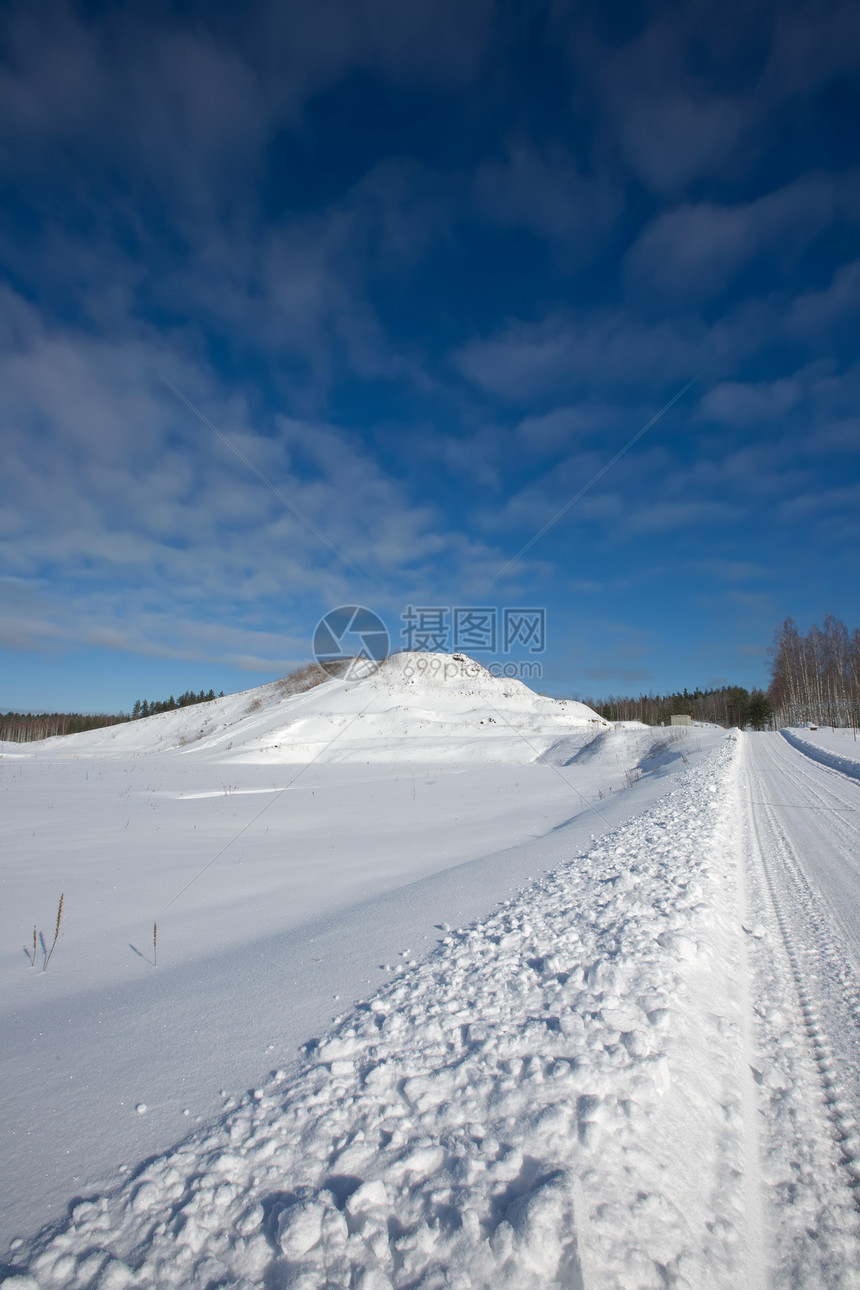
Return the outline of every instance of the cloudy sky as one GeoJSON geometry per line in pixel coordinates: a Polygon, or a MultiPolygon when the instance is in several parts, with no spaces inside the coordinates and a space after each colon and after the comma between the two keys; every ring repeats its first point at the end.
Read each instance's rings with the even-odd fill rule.
{"type": "MultiPolygon", "coordinates": [[[[251,687],[308,659],[315,623],[331,607],[359,602],[381,614],[399,648],[406,608],[545,608],[543,687],[555,694],[601,695],[730,682],[764,684],[772,629],[789,613],[804,627],[830,610],[856,626],[860,575],[860,308],[859,7],[851,0],[625,4],[527,0],[274,0],[270,3],[58,3],[4,5],[0,46],[0,709],[129,709],[136,697],[251,687]],[[680,391],[675,403],[499,578],[499,572],[680,391]]],[[[529,649],[475,657],[520,662],[529,649]]]]}

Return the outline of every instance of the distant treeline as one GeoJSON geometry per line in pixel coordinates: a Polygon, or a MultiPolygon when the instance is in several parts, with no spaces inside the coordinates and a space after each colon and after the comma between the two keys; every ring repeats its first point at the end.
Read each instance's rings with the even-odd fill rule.
{"type": "Polygon", "coordinates": [[[26,714],[8,712],[0,716],[0,740],[19,743],[39,740],[59,735],[73,734],[123,723],[130,720],[127,714],[64,714],[60,713],[26,714]]]}
{"type": "Polygon", "coordinates": [[[131,720],[223,697],[223,692],[218,696],[211,690],[197,693],[188,690],[176,699],[171,695],[167,701],[139,700],[135,702],[131,716],[125,713],[111,714],[49,713],[38,714],[9,712],[0,716],[0,741],[20,743],[40,740],[59,735],[74,734],[124,723],[131,720]]]}
{"type": "Polygon", "coordinates": [[[136,700],[132,712],[132,719],[137,719],[213,700],[217,697],[224,697],[223,691],[217,696],[212,688],[208,691],[201,690],[198,694],[189,690],[180,695],[176,700],[172,694],[167,700],[136,700]]]}
{"type": "Polygon", "coordinates": [[[764,729],[771,717],[771,704],[764,692],[758,689],[749,690],[739,686],[729,686],[716,689],[676,692],[663,695],[641,695],[637,698],[614,696],[599,700],[585,699],[587,704],[608,720],[638,720],[650,726],[668,724],[672,715],[689,714],[693,720],[712,723],[726,727],[744,727],[749,725],[756,729],[764,729]]]}
{"type": "Polygon", "coordinates": [[[791,618],[787,618],[775,634],[771,655],[772,680],[768,694],[778,725],[796,725],[805,723],[858,728],[860,724],[860,629],[849,630],[845,624],[831,615],[826,615],[822,628],[814,624],[804,637],[791,618]]]}

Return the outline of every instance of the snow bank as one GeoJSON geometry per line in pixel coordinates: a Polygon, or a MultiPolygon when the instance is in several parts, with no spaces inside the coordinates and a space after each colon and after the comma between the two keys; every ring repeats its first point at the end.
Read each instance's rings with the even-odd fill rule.
{"type": "Polygon", "coordinates": [[[308,1043],[301,1067],[229,1102],[222,1120],[144,1165],[129,1181],[76,1202],[66,1222],[15,1248],[9,1286],[188,1288],[215,1286],[390,1287],[651,1287],[743,1284],[745,1215],[738,1110],[745,1071],[739,1048],[739,933],[734,916],[735,839],[726,797],[735,745],[726,743],[699,768],[684,772],[675,791],[502,906],[495,915],[447,934],[439,950],[342,1018],[322,1039],[308,1043]]]}
{"type": "Polygon", "coordinates": [[[701,746],[702,734],[687,727],[671,730],[630,722],[618,722],[596,731],[590,726],[586,734],[581,730],[560,739],[544,754],[544,759],[562,767],[575,767],[578,772],[598,766],[615,767],[625,777],[628,784],[642,774],[665,773],[665,768],[678,761],[688,762],[690,754],[701,746]]]}
{"type": "Polygon", "coordinates": [[[784,729],[779,732],[787,742],[813,760],[838,771],[854,779],[860,779],[860,746],[851,739],[851,747],[856,751],[854,756],[848,755],[848,747],[843,753],[841,736],[846,736],[845,743],[851,736],[851,732],[813,731],[804,730],[802,736],[796,730],[784,729]]]}

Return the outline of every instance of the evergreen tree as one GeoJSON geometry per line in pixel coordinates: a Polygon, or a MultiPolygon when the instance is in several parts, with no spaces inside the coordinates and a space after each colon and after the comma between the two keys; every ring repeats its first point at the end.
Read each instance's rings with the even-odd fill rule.
{"type": "Polygon", "coordinates": [[[755,689],[750,693],[747,718],[750,725],[756,730],[762,730],[766,728],[773,714],[773,710],[767,696],[760,690],[755,689]]]}

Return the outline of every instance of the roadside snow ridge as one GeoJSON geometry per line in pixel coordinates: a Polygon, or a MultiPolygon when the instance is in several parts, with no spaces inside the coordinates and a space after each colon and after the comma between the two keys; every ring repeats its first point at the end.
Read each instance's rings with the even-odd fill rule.
{"type": "Polygon", "coordinates": [[[860,780],[860,758],[836,752],[833,748],[818,744],[794,730],[783,729],[778,733],[793,747],[811,759],[838,771],[851,778],[860,780]]]}

